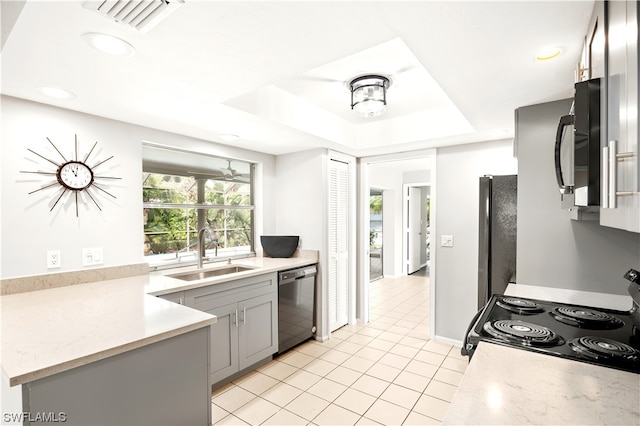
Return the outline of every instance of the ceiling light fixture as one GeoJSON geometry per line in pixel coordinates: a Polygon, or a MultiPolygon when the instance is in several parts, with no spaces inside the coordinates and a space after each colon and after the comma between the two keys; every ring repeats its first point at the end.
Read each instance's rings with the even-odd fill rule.
{"type": "Polygon", "coordinates": [[[135,50],[133,46],[127,42],[117,37],[111,35],[100,33],[84,33],[82,36],[87,43],[94,48],[104,53],[115,56],[123,56],[127,57],[135,55],[135,50]]]}
{"type": "Polygon", "coordinates": [[[66,100],[75,98],[75,94],[67,90],[55,87],[45,86],[40,86],[36,88],[41,91],[40,92],[49,97],[62,100],[66,100]]]}
{"type": "Polygon", "coordinates": [[[549,47],[547,48],[542,49],[535,55],[535,60],[541,62],[547,61],[555,58],[561,55],[562,53],[562,49],[557,47],[549,47]]]}
{"type": "Polygon", "coordinates": [[[379,75],[365,75],[354,78],[349,82],[349,86],[351,94],[351,109],[356,111],[360,115],[364,117],[375,117],[381,115],[386,111],[387,102],[386,95],[387,91],[391,84],[391,80],[387,77],[379,75]]]}

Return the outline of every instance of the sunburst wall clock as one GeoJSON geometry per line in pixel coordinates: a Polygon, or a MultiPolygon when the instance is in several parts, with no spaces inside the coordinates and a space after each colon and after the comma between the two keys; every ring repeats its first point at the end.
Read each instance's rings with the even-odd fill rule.
{"type": "Polygon", "coordinates": [[[82,160],[79,154],[79,146],[77,134],[75,136],[75,150],[72,158],[68,159],[54,143],[47,136],[47,140],[59,155],[60,159],[50,158],[33,150],[28,148],[28,151],[47,161],[47,165],[54,165],[56,170],[21,171],[19,172],[46,176],[48,180],[39,188],[28,193],[29,195],[40,191],[58,187],[59,191],[55,192],[50,211],[53,211],[66,194],[74,198],[75,202],[76,218],[79,214],[79,202],[86,202],[85,196],[101,211],[102,209],[97,199],[97,194],[102,193],[115,199],[115,196],[106,190],[101,180],[117,180],[122,178],[117,177],[100,175],[98,169],[114,157],[112,156],[102,160],[95,160],[91,157],[98,143],[96,141],[82,160]]]}

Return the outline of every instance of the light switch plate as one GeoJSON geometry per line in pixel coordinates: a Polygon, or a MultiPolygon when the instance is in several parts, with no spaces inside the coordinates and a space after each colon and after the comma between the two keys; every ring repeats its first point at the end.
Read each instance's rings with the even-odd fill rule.
{"type": "Polygon", "coordinates": [[[61,267],[61,257],[60,250],[48,250],[47,253],[47,267],[48,269],[59,268],[61,267]]]}
{"type": "Polygon", "coordinates": [[[92,248],[82,248],[82,262],[83,266],[91,266],[96,265],[103,264],[103,247],[96,247],[92,248]]]}
{"type": "Polygon", "coordinates": [[[441,235],[441,246],[444,247],[453,247],[453,235],[441,235]]]}

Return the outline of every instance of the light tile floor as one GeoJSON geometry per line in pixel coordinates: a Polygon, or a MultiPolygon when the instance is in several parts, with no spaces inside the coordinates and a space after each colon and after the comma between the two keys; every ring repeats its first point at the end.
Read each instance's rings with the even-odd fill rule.
{"type": "Polygon", "coordinates": [[[429,340],[429,278],[418,274],[397,278],[383,278],[370,284],[370,323],[365,325],[348,325],[332,333],[332,338],[325,342],[310,341],[293,349],[270,362],[214,392],[212,398],[212,415],[214,424],[319,425],[361,425],[368,424],[399,425],[438,424],[442,421],[467,365],[467,358],[462,356],[458,347],[429,340]]]}

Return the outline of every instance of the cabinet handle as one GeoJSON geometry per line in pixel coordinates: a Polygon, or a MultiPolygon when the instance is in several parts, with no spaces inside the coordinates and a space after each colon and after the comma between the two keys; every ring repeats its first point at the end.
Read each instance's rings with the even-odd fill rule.
{"type": "Polygon", "coordinates": [[[239,327],[238,320],[238,311],[236,308],[234,316],[234,323],[237,329],[239,327]]]}
{"type": "Polygon", "coordinates": [[[601,173],[602,177],[601,188],[601,207],[605,209],[609,209],[609,163],[609,147],[602,147],[601,169],[602,167],[601,173]]]}
{"type": "Polygon", "coordinates": [[[617,208],[617,197],[622,196],[631,196],[636,194],[636,192],[630,191],[617,191],[617,166],[618,162],[628,158],[632,158],[636,155],[632,152],[617,153],[617,140],[611,140],[608,147],[603,147],[602,164],[602,208],[617,208]]]}
{"type": "Polygon", "coordinates": [[[178,300],[178,304],[183,305],[183,298],[179,298],[178,300]]]}
{"type": "Polygon", "coordinates": [[[244,306],[243,309],[243,316],[242,321],[243,325],[246,325],[247,324],[246,319],[246,306],[244,306]]]}
{"type": "Polygon", "coordinates": [[[617,141],[612,139],[609,143],[609,153],[608,157],[609,161],[609,177],[608,181],[609,185],[608,194],[609,198],[608,203],[608,208],[617,208],[616,195],[617,181],[616,183],[617,175],[617,158],[616,154],[617,148],[617,141]]]}
{"type": "MultiPolygon", "coordinates": [[[[635,154],[632,152],[625,152],[621,153],[617,153],[616,156],[616,160],[618,161],[635,157],[635,154]]],[[[616,191],[616,196],[631,196],[637,194],[636,192],[630,191],[616,191]]]]}

